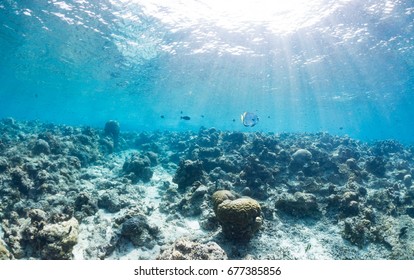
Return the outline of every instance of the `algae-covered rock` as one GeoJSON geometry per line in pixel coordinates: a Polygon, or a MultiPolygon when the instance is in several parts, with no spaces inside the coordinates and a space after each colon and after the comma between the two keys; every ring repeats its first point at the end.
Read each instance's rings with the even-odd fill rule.
{"type": "Polygon", "coordinates": [[[33,183],[31,179],[30,181],[29,175],[23,170],[19,167],[17,167],[11,170],[11,180],[12,186],[18,189],[22,194],[26,195],[28,194],[30,189],[32,189],[33,183]]]}
{"type": "Polygon", "coordinates": [[[374,239],[372,232],[375,231],[374,224],[370,221],[366,219],[361,219],[357,217],[353,217],[351,218],[346,218],[344,222],[344,228],[342,234],[343,238],[347,240],[360,248],[362,248],[374,239]]]}
{"type": "Polygon", "coordinates": [[[116,190],[108,190],[99,196],[98,201],[98,208],[102,208],[111,213],[113,213],[117,212],[123,208],[126,204],[125,202],[121,201],[119,195],[116,190]]]}
{"type": "Polygon", "coordinates": [[[88,216],[94,215],[98,210],[98,207],[97,202],[95,197],[94,197],[90,194],[86,192],[82,192],[77,195],[77,196],[75,200],[74,207],[75,213],[75,217],[80,220],[88,216]]]}
{"type": "MultiPolygon", "coordinates": [[[[242,197],[233,200],[227,199],[222,202],[216,207],[215,214],[221,225],[224,234],[227,238],[238,241],[247,241],[251,239],[254,234],[258,231],[263,222],[261,208],[257,201],[248,197],[242,197]]],[[[217,204],[217,197],[223,200],[223,196],[231,194],[225,193],[216,193],[212,195],[215,197],[217,204]]]]}

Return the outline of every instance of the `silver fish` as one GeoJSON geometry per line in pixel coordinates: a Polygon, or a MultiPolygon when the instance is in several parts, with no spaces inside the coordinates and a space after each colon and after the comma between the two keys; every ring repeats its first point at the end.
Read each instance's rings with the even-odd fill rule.
{"type": "Polygon", "coordinates": [[[245,127],[251,127],[255,126],[258,122],[259,121],[259,117],[254,113],[248,112],[244,112],[241,116],[241,121],[245,127]]]}

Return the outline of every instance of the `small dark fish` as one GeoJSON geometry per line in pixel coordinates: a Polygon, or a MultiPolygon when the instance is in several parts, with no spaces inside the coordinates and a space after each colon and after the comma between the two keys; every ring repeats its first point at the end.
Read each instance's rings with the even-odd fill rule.
{"type": "Polygon", "coordinates": [[[163,119],[166,117],[163,115],[159,116],[163,119]]]}
{"type": "Polygon", "coordinates": [[[180,111],[180,114],[183,114],[183,111],[180,111]]]}
{"type": "Polygon", "coordinates": [[[341,127],[339,127],[340,130],[344,130],[343,129],[342,125],[341,127]]]}
{"type": "Polygon", "coordinates": [[[181,119],[185,120],[189,120],[192,119],[188,116],[181,116],[181,119]]]}
{"type": "Polygon", "coordinates": [[[234,119],[231,121],[235,122],[237,120],[234,119]]]}
{"type": "Polygon", "coordinates": [[[270,116],[268,116],[268,119],[270,119],[270,116]]]}
{"type": "Polygon", "coordinates": [[[202,118],[204,118],[204,115],[201,115],[202,118]]]}
{"type": "Polygon", "coordinates": [[[399,237],[400,239],[405,236],[408,230],[408,228],[406,225],[404,228],[403,226],[400,230],[399,237]]]}

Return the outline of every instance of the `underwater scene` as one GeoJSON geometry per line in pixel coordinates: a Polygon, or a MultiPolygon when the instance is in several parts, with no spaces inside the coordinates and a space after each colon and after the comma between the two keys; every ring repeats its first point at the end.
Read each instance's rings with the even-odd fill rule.
{"type": "Polygon", "coordinates": [[[414,30],[414,2],[401,0],[113,0],[0,0],[0,259],[126,260],[331,260],[414,259],[414,30]]]}

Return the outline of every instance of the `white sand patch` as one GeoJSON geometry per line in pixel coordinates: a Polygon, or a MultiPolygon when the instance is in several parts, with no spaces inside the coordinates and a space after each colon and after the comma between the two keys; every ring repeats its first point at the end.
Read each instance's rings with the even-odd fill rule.
{"type": "MultiPolygon", "coordinates": [[[[155,259],[160,252],[162,245],[171,243],[183,236],[188,236],[197,237],[205,234],[201,229],[198,221],[194,219],[181,219],[181,217],[172,217],[159,211],[159,207],[162,199],[160,192],[162,190],[164,182],[168,181],[172,185],[172,175],[159,165],[153,169],[153,176],[149,183],[140,183],[127,186],[126,189],[131,196],[131,201],[135,202],[130,207],[139,206],[143,209],[151,209],[148,213],[147,218],[149,223],[158,226],[160,233],[160,239],[157,245],[150,249],[143,247],[138,248],[129,243],[124,244],[122,248],[118,248],[105,259],[155,259]]],[[[95,215],[85,218],[80,225],[78,242],[73,251],[74,255],[74,259],[96,259],[103,248],[107,245],[114,234],[113,229],[114,220],[122,215],[127,209],[123,209],[117,213],[108,213],[103,210],[99,210],[95,215]]],[[[84,172],[95,178],[91,180],[92,182],[85,183],[85,190],[92,191],[95,182],[98,183],[118,176],[125,158],[133,152],[133,150],[120,153],[117,157],[111,156],[111,165],[112,169],[105,166],[94,166],[84,172]]]]}

